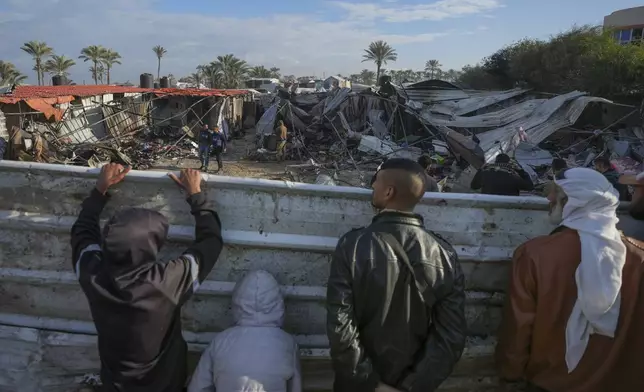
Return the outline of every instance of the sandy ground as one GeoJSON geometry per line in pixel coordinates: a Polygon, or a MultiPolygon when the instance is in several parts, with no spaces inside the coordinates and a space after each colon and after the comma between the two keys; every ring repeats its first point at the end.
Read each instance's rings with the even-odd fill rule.
{"type": "MultiPolygon", "coordinates": [[[[304,169],[296,167],[300,165],[307,165],[309,161],[290,160],[283,162],[277,162],[272,154],[264,160],[260,161],[248,159],[248,152],[256,152],[255,131],[249,128],[243,138],[229,141],[226,153],[222,155],[223,165],[223,170],[216,172],[217,164],[215,157],[210,157],[209,168],[209,173],[227,176],[292,181],[310,183],[314,183],[319,174],[324,174],[336,178],[337,185],[350,186],[361,186],[367,178],[371,177],[372,172],[362,172],[362,180],[359,173],[354,170],[345,170],[337,171],[321,168],[316,170],[312,168],[304,169]]],[[[156,162],[150,170],[174,170],[182,168],[200,168],[200,163],[197,155],[192,157],[163,159],[156,162]]]]}
{"type": "MultiPolygon", "coordinates": [[[[223,170],[215,174],[226,176],[269,179],[274,180],[292,180],[291,176],[285,170],[287,165],[299,164],[295,161],[277,162],[273,160],[260,162],[249,160],[246,157],[249,151],[255,150],[255,134],[253,130],[248,130],[244,138],[229,141],[227,148],[227,152],[222,155],[223,165],[223,170]]],[[[173,170],[179,168],[200,168],[200,163],[198,157],[194,156],[189,158],[169,159],[164,159],[157,161],[151,170],[173,170]]],[[[215,157],[210,157],[209,168],[209,173],[216,173],[217,163],[215,157]]]]}

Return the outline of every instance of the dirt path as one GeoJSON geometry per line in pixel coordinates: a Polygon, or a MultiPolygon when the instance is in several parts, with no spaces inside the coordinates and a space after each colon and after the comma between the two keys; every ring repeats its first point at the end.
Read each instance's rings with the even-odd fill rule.
{"type": "MultiPolygon", "coordinates": [[[[255,134],[253,130],[248,130],[244,138],[232,140],[228,144],[226,153],[222,155],[223,165],[223,170],[216,174],[227,176],[270,179],[275,180],[290,180],[291,178],[285,171],[285,166],[300,163],[295,161],[280,162],[272,161],[266,161],[262,162],[247,160],[246,157],[249,151],[255,150],[255,134]]],[[[157,161],[151,170],[175,170],[179,168],[200,168],[200,163],[198,157],[194,157],[173,159],[164,159],[157,161]]],[[[211,174],[216,170],[217,164],[215,158],[211,157],[209,165],[211,174]]]]}

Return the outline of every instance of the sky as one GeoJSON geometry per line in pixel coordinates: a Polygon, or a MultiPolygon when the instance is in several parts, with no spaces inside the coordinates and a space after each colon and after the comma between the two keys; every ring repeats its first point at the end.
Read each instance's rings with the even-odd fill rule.
{"type": "Polygon", "coordinates": [[[59,54],[76,59],[77,63],[71,70],[71,78],[78,84],[91,83],[90,64],[77,59],[81,48],[91,45],[104,45],[122,54],[122,65],[116,65],[112,72],[112,81],[138,83],[140,73],[157,73],[157,59],[151,48],[160,44],[168,50],[161,64],[161,75],[172,74],[178,78],[194,72],[197,65],[211,62],[219,55],[231,53],[253,65],[280,68],[283,75],[310,76],[348,75],[366,68],[375,70],[374,63],[362,62],[363,50],[371,41],[383,39],[396,49],[399,60],[384,67],[391,69],[422,69],[427,60],[436,59],[447,69],[458,69],[467,64],[474,64],[503,46],[525,37],[546,39],[575,25],[601,24],[604,16],[616,10],[642,5],[639,0],[437,0],[121,0],[0,0],[0,60],[13,62],[21,72],[29,76],[27,83],[36,83],[32,57],[20,50],[22,43],[34,40],[45,41],[59,54]]]}

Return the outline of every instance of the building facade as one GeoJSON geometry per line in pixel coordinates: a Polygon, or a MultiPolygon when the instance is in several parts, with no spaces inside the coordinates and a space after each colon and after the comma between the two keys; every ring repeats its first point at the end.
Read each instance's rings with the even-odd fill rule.
{"type": "Polygon", "coordinates": [[[623,44],[634,43],[642,43],[644,35],[644,6],[640,6],[616,11],[604,17],[604,28],[614,29],[615,39],[623,44]]]}

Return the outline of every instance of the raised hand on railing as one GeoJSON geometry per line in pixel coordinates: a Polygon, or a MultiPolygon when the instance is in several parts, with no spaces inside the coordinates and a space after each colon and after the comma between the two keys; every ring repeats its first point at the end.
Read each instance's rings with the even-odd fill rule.
{"type": "Polygon", "coordinates": [[[110,187],[122,181],[131,169],[131,167],[122,165],[115,163],[110,163],[103,166],[100,173],[99,177],[97,181],[96,188],[100,193],[105,194],[110,187]]]}

